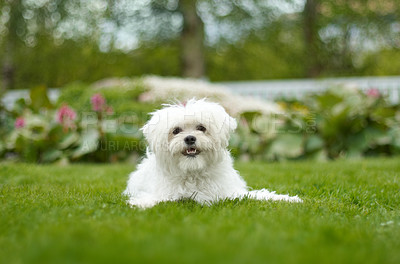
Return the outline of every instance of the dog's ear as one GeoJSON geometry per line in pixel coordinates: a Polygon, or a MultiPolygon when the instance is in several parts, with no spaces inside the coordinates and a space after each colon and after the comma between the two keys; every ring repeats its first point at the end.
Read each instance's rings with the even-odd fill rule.
{"type": "Polygon", "coordinates": [[[163,130],[160,133],[160,128],[164,127],[163,126],[161,120],[160,113],[161,112],[157,111],[156,112],[150,113],[151,117],[141,129],[142,132],[148,144],[151,151],[155,152],[156,147],[159,146],[162,139],[164,137],[163,130]],[[161,125],[160,127],[160,123],[161,121],[161,125]]]}
{"type": "Polygon", "coordinates": [[[236,119],[232,117],[228,114],[225,111],[224,114],[224,119],[222,122],[222,126],[220,131],[222,132],[221,135],[221,143],[223,148],[227,147],[229,143],[229,139],[232,132],[237,128],[237,124],[236,119]]]}
{"type": "Polygon", "coordinates": [[[155,127],[159,120],[159,118],[157,114],[155,113],[150,113],[151,117],[141,129],[142,133],[144,134],[145,138],[150,145],[152,140],[151,135],[154,134],[155,127]]]}
{"type": "Polygon", "coordinates": [[[147,134],[148,132],[148,124],[146,123],[140,130],[144,133],[142,134],[147,134]]]}
{"type": "Polygon", "coordinates": [[[147,141],[148,137],[149,129],[149,124],[147,123],[139,130],[141,130],[147,141]]]}
{"type": "Polygon", "coordinates": [[[231,132],[232,133],[237,127],[237,123],[236,119],[232,117],[227,113],[224,110],[223,117],[224,115],[222,123],[223,124],[222,128],[225,133],[228,138],[231,132]]]}
{"type": "Polygon", "coordinates": [[[228,121],[229,123],[229,132],[232,133],[237,127],[237,123],[236,119],[230,116],[229,117],[228,121]]]}
{"type": "Polygon", "coordinates": [[[155,140],[152,135],[152,131],[154,134],[154,125],[151,124],[149,119],[149,121],[141,128],[141,130],[148,144],[148,148],[153,152],[154,152],[154,147],[155,143],[154,140],[155,140]]]}

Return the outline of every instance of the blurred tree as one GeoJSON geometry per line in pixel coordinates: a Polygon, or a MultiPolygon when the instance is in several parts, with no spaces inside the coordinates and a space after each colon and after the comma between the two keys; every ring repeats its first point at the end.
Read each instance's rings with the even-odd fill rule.
{"type": "Polygon", "coordinates": [[[152,0],[149,5],[138,6],[134,11],[128,4],[115,3],[112,9],[112,19],[117,21],[118,28],[135,28],[135,34],[139,36],[142,47],[154,43],[158,43],[158,45],[178,39],[180,44],[181,75],[185,77],[191,77],[198,78],[206,76],[205,49],[205,45],[209,46],[215,44],[221,40],[231,42],[237,41],[254,31],[265,26],[267,21],[271,20],[271,7],[262,0],[233,1],[223,0],[152,0]]]}
{"type": "MultiPolygon", "coordinates": [[[[46,1],[24,0],[5,0],[0,3],[0,61],[2,70],[1,79],[4,88],[23,87],[28,83],[28,87],[40,84],[46,84],[51,85],[52,81],[62,76],[64,69],[59,69],[56,76],[50,76],[56,69],[57,59],[64,60],[68,63],[68,58],[72,54],[64,54],[59,47],[67,47],[68,51],[70,45],[75,48],[78,55],[82,48],[87,50],[94,46],[98,47],[99,32],[100,28],[99,24],[105,12],[107,5],[104,1],[62,0],[46,1]]],[[[74,67],[82,67],[79,61],[74,67]]]]}
{"type": "Polygon", "coordinates": [[[241,1],[221,0],[151,0],[147,1],[73,0],[2,0],[0,4],[0,54],[1,82],[4,87],[27,88],[41,84],[58,87],[75,80],[90,82],[105,77],[150,74],[199,77],[206,76],[212,81],[254,79],[291,78],[348,75],[375,75],[400,74],[400,70],[393,61],[400,53],[400,0],[354,0],[350,1],[336,0],[283,0],[278,3],[271,0],[245,0],[241,1]]]}
{"type": "Polygon", "coordinates": [[[213,47],[209,47],[208,53],[209,75],[209,79],[216,81],[237,80],[250,79],[248,80],[260,79],[300,78],[304,77],[304,63],[307,58],[304,53],[303,31],[298,22],[300,16],[294,15],[282,15],[269,24],[269,26],[251,33],[245,38],[239,41],[232,43],[219,43],[213,47]]]}
{"type": "Polygon", "coordinates": [[[182,15],[183,20],[183,24],[182,31],[180,35],[181,51],[182,75],[186,77],[200,78],[205,76],[205,66],[204,43],[204,27],[203,22],[197,12],[196,1],[190,0],[179,0],[178,8],[182,15]]]}
{"type": "Polygon", "coordinates": [[[322,65],[320,53],[321,41],[319,37],[319,32],[320,26],[318,25],[319,13],[320,7],[319,9],[320,1],[318,0],[306,0],[303,12],[304,34],[305,48],[305,52],[307,59],[305,60],[306,74],[307,77],[315,77],[319,76],[322,70],[322,65]]]}
{"type": "Polygon", "coordinates": [[[22,23],[21,0],[16,0],[14,1],[6,1],[0,4],[1,9],[5,12],[7,12],[7,16],[2,15],[7,18],[8,26],[6,35],[0,43],[2,47],[3,53],[1,54],[2,84],[3,89],[13,88],[14,86],[15,64],[13,60],[13,56],[15,52],[17,47],[18,37],[18,32],[22,32],[22,28],[21,21],[22,23]]]}
{"type": "Polygon", "coordinates": [[[374,50],[378,52],[389,47],[399,47],[400,31],[400,1],[396,0],[385,0],[381,1],[365,0],[340,1],[334,0],[306,0],[303,12],[303,19],[305,42],[305,51],[307,55],[306,66],[306,76],[310,77],[314,77],[322,75],[350,75],[363,74],[363,56],[374,50]]]}
{"type": "Polygon", "coordinates": [[[22,0],[6,0],[0,4],[1,17],[0,32],[0,46],[2,51],[0,55],[2,67],[2,84],[5,89],[14,88],[16,85],[16,79],[18,75],[19,68],[25,64],[30,65],[29,61],[24,61],[20,65],[16,60],[19,55],[24,53],[38,44],[38,39],[45,40],[49,40],[53,41],[53,31],[60,16],[58,5],[63,2],[67,2],[62,0],[47,2],[49,1],[36,2],[32,0],[20,1],[22,0]]]}

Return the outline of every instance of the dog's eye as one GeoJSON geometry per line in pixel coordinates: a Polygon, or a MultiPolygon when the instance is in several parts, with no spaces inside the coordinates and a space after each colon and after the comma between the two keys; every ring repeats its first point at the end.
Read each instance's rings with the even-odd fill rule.
{"type": "Polygon", "coordinates": [[[206,131],[206,129],[203,125],[199,125],[195,128],[198,130],[204,132],[206,131]]]}
{"type": "Polygon", "coordinates": [[[176,135],[180,133],[181,131],[182,133],[182,129],[178,127],[177,128],[173,128],[175,129],[171,132],[175,135],[176,135]]]}

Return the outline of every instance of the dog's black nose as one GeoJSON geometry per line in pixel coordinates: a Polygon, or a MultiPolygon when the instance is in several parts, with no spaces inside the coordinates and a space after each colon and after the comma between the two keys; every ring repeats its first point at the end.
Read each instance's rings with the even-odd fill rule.
{"type": "Polygon", "coordinates": [[[193,145],[196,141],[196,137],[190,135],[186,137],[185,136],[184,140],[187,145],[193,145]]]}

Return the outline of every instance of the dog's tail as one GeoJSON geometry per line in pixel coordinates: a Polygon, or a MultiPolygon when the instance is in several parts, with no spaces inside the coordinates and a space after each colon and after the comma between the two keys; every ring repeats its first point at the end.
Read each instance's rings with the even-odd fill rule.
{"type": "Polygon", "coordinates": [[[252,190],[247,192],[244,196],[250,198],[250,199],[263,200],[281,201],[294,202],[300,203],[304,201],[297,196],[292,196],[280,194],[276,194],[276,192],[271,192],[266,189],[262,189],[260,190],[252,190]]]}

